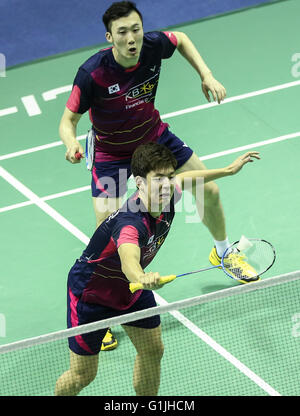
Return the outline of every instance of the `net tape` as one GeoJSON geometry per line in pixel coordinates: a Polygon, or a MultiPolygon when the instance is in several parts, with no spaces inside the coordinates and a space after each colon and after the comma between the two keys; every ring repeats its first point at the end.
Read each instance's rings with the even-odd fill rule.
{"type": "Polygon", "coordinates": [[[251,292],[278,285],[294,281],[300,279],[300,270],[276,276],[241,286],[236,286],[214,292],[183,300],[174,302],[135,312],[83,325],[68,329],[58,331],[39,336],[18,341],[0,346],[0,354],[2,354],[63,339],[95,331],[101,329],[111,327],[146,318],[156,315],[171,312],[185,308],[210,302],[236,295],[251,292]]]}

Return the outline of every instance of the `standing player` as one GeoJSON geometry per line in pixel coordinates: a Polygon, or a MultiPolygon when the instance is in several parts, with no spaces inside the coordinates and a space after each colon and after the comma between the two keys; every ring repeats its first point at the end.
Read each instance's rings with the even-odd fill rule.
{"type": "MultiPolygon", "coordinates": [[[[226,96],[226,90],[214,77],[188,36],[181,32],[143,32],[143,17],[131,1],[114,2],[102,17],[107,31],[106,38],[113,46],[99,51],[85,62],[78,70],[60,125],[60,136],[67,148],[66,159],[72,163],[79,163],[75,156],[77,152],[83,153],[83,148],[76,139],[76,127],[82,115],[88,110],[92,126],[92,132],[95,138],[95,161],[92,171],[92,194],[97,226],[112,212],[121,205],[122,197],[126,192],[127,180],[131,174],[130,165],[132,154],[138,145],[152,141],[166,145],[173,153],[177,161],[177,173],[206,168],[195,153],[168,129],[168,124],[161,121],[159,112],[155,108],[154,104],[160,72],[162,59],[170,58],[177,49],[188,62],[198,73],[202,82],[202,89],[207,99],[210,100],[209,92],[220,103],[226,96]]],[[[223,210],[217,186],[213,181],[205,185],[204,200],[204,209],[197,197],[196,186],[189,189],[196,198],[197,208],[203,222],[210,232],[214,241],[214,246],[209,256],[212,265],[220,264],[222,254],[230,244],[227,235],[223,210]]],[[[241,261],[240,266],[246,276],[248,264],[241,261]]],[[[117,344],[108,340],[107,347],[117,344]]]]}
{"type": "MultiPolygon", "coordinates": [[[[221,169],[186,172],[176,175],[177,160],[167,147],[156,143],[148,143],[137,148],[133,155],[131,167],[138,190],[126,202],[121,209],[115,212],[97,228],[87,247],[71,269],[68,278],[68,328],[156,306],[152,290],[162,287],[159,273],[144,272],[159,250],[168,235],[175,213],[174,203],[179,199],[187,177],[194,181],[201,177],[207,182],[237,173],[243,166],[254,158],[259,159],[258,152],[249,152],[240,157],[228,167],[221,169]],[[146,290],[139,290],[132,294],[129,289],[129,282],[141,282],[146,290]]],[[[163,346],[161,335],[160,316],[130,322],[123,326],[137,352],[134,368],[134,387],[137,395],[157,395],[160,382],[160,364],[163,353],[163,346]]],[[[55,395],[76,395],[95,379],[98,369],[98,358],[102,339],[106,333],[106,329],[69,338],[70,356],[70,367],[56,382],[55,395]]],[[[230,253],[226,261],[230,261],[230,253]]]]}

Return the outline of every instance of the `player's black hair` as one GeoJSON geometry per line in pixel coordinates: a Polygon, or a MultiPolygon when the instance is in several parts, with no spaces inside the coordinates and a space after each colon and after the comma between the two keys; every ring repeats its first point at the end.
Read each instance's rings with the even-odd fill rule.
{"type": "Polygon", "coordinates": [[[142,15],[138,9],[137,10],[136,5],[134,2],[128,1],[121,1],[119,2],[115,2],[107,9],[102,18],[105,27],[107,32],[111,32],[111,26],[113,21],[118,19],[122,17],[127,17],[130,13],[134,11],[137,12],[141,19],[141,20],[143,24],[143,19],[142,15]]]}
{"type": "Polygon", "coordinates": [[[165,146],[154,142],[149,142],[149,143],[138,146],[134,152],[132,157],[131,164],[131,169],[134,177],[139,176],[146,178],[147,174],[152,171],[162,170],[167,169],[171,167],[175,170],[177,165],[177,161],[175,157],[171,151],[165,146]]]}

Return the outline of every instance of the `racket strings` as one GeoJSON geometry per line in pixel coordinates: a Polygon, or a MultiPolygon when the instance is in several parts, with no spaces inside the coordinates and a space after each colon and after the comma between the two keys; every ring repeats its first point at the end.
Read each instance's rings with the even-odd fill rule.
{"type": "MultiPolygon", "coordinates": [[[[227,262],[230,267],[239,267],[240,263],[248,260],[247,256],[242,252],[238,253],[233,253],[233,252],[228,255],[228,261],[227,262]]],[[[226,265],[226,257],[224,260],[224,265],[226,265]]]]}
{"type": "Polygon", "coordinates": [[[252,240],[251,245],[244,250],[240,252],[234,245],[228,255],[224,259],[224,267],[230,272],[234,273],[235,276],[241,277],[245,276],[252,277],[258,276],[265,272],[273,263],[275,259],[275,253],[273,248],[271,244],[263,240],[252,240]]]}
{"type": "Polygon", "coordinates": [[[228,273],[233,274],[234,278],[240,279],[245,277],[246,279],[251,278],[258,276],[258,272],[251,266],[248,261],[248,257],[242,252],[237,252],[237,250],[233,250],[224,260],[224,266],[228,273]]]}

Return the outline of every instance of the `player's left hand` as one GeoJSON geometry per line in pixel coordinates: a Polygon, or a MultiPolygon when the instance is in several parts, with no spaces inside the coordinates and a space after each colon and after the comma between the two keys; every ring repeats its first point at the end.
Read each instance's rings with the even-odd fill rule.
{"type": "Polygon", "coordinates": [[[227,170],[231,176],[237,173],[241,170],[244,165],[250,162],[253,162],[253,158],[260,160],[259,152],[255,151],[250,151],[240,156],[232,163],[227,167],[227,170]]]}
{"type": "Polygon", "coordinates": [[[219,104],[225,99],[226,95],[226,90],[222,84],[215,79],[211,73],[205,76],[202,82],[202,90],[205,96],[210,103],[211,99],[209,93],[209,91],[212,95],[215,102],[216,100],[219,104]]]}

